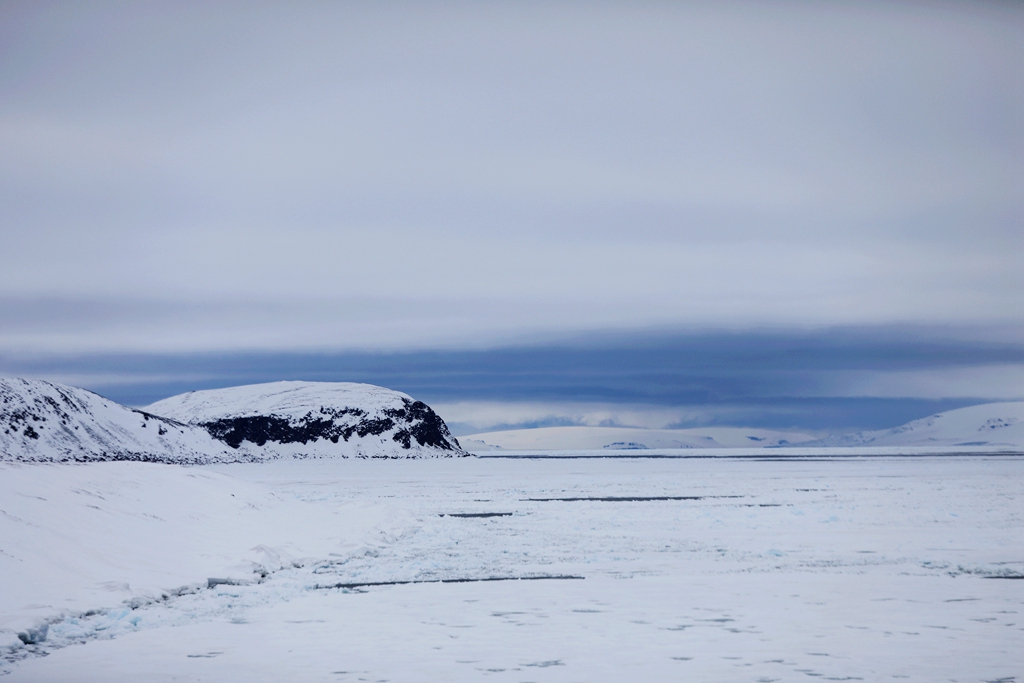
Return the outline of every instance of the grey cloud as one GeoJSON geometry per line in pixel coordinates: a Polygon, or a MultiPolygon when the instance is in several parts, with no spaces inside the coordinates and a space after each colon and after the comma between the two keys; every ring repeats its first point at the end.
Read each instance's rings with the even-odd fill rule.
{"type": "Polygon", "coordinates": [[[482,420],[492,419],[491,427],[581,422],[597,419],[650,426],[686,426],[728,424],[820,430],[889,427],[942,410],[993,400],[1023,399],[1020,382],[1006,381],[1005,376],[1024,377],[1024,347],[1015,328],[926,328],[891,326],[821,330],[601,333],[512,347],[422,351],[276,352],[48,354],[42,353],[0,356],[0,373],[75,382],[123,402],[140,405],[183,391],[286,379],[368,382],[399,389],[428,402],[455,407],[451,413],[471,431],[483,430],[482,420]]]}
{"type": "Polygon", "coordinates": [[[1024,273],[1020,267],[1024,174],[1024,12],[1012,4],[982,3],[733,3],[509,4],[9,3],[0,8],[0,296],[35,305],[35,323],[9,308],[0,347],[174,349],[380,347],[492,343],[601,327],[809,325],[1021,320],[1024,273]]]}

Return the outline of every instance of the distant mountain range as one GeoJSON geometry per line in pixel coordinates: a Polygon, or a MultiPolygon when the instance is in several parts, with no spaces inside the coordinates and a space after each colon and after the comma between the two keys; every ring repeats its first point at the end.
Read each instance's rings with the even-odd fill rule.
{"type": "Polygon", "coordinates": [[[978,405],[949,411],[911,422],[896,428],[817,438],[805,433],[725,427],[661,430],[630,428],[577,426],[514,430],[474,434],[462,437],[462,442],[472,453],[498,450],[631,450],[677,448],[842,447],[990,447],[995,449],[1024,450],[1024,402],[1004,402],[978,405]]]}
{"type": "Polygon", "coordinates": [[[1003,402],[977,405],[949,411],[913,421],[892,429],[869,431],[840,436],[832,436],[802,444],[801,446],[824,446],[831,447],[854,446],[921,446],[962,447],[977,446],[1024,449],[1024,402],[1003,402]]]}
{"type": "Polygon", "coordinates": [[[1006,450],[1024,450],[1024,402],[989,403],[941,413],[891,429],[819,438],[807,433],[731,427],[660,430],[608,427],[555,427],[482,433],[462,437],[466,451],[431,407],[397,391],[366,384],[318,382],[278,382],[187,393],[160,401],[142,409],[128,408],[85,390],[40,380],[0,379],[0,461],[46,462],[63,461],[132,460],[188,464],[224,462],[254,462],[282,458],[409,458],[461,456],[494,450],[619,450],[802,447],[983,447],[1006,450]]]}
{"type": "Polygon", "coordinates": [[[461,437],[462,443],[472,452],[482,452],[496,448],[511,450],[592,450],[596,449],[625,450],[680,448],[692,449],[713,448],[759,448],[769,446],[783,446],[811,440],[814,436],[806,433],[730,427],[713,427],[697,429],[666,429],[662,430],[635,428],[568,426],[513,430],[476,434],[461,437]]]}
{"type": "Polygon", "coordinates": [[[189,393],[165,399],[142,410],[125,407],[88,391],[39,380],[0,379],[0,460],[51,461],[133,460],[188,464],[257,461],[287,457],[396,458],[419,457],[445,457],[467,455],[431,407],[399,392],[366,384],[302,382],[279,382],[189,393]]]}

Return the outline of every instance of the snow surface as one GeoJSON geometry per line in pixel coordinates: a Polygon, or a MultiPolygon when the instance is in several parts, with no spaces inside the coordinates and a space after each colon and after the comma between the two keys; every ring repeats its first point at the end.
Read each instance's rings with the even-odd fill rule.
{"type": "Polygon", "coordinates": [[[128,408],[88,391],[44,381],[0,378],[0,461],[22,461],[144,460],[178,463],[206,463],[216,461],[234,461],[245,457],[210,436],[205,430],[128,408]]]}
{"type": "Polygon", "coordinates": [[[441,419],[427,406],[403,393],[373,385],[354,383],[284,381],[186,393],[162,400],[147,407],[147,411],[185,423],[204,427],[229,440],[235,438],[231,445],[255,458],[282,457],[446,457],[466,455],[441,419]]]}
{"type": "Polygon", "coordinates": [[[913,421],[893,429],[862,432],[857,434],[830,437],[802,445],[811,447],[826,446],[969,446],[1000,447],[1024,449],[1024,402],[1004,402],[983,404],[949,411],[913,421]]]}
{"type": "Polygon", "coordinates": [[[794,444],[815,439],[812,434],[750,428],[716,427],[693,429],[655,429],[604,427],[569,426],[511,430],[474,434],[461,437],[462,444],[471,452],[486,452],[496,449],[527,450],[584,450],[604,448],[622,450],[636,449],[701,448],[751,448],[794,444]]]}
{"type": "Polygon", "coordinates": [[[388,520],[394,508],[372,501],[336,501],[320,506],[211,470],[147,463],[111,462],[83,464],[0,464],[0,624],[10,642],[12,634],[65,615],[76,615],[93,608],[154,601],[217,577],[250,582],[266,572],[327,557],[331,553],[362,552],[358,544],[370,543],[396,525],[388,520]]]}
{"type": "Polygon", "coordinates": [[[130,463],[4,466],[0,473],[4,575],[3,614],[36,600],[54,608],[45,641],[8,650],[10,681],[412,681],[775,681],[806,680],[1007,681],[1024,678],[1024,580],[1006,580],[1024,575],[1024,458],[1013,456],[799,458],[463,458],[436,460],[291,460],[192,468],[130,463]],[[191,584],[194,589],[131,607],[120,602],[136,590],[133,580],[150,589],[191,584]],[[285,549],[289,561],[266,562],[256,544],[285,549]],[[443,583],[438,580],[573,576],[582,578],[443,583]],[[128,581],[132,589],[103,593],[101,581],[128,581]],[[241,585],[205,581],[215,576],[249,581],[241,585]],[[388,581],[427,581],[399,585],[353,586],[388,581]]]}

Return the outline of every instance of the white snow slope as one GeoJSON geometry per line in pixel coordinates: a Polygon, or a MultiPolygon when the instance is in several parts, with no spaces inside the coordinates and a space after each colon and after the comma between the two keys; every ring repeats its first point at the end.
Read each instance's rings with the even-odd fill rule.
{"type": "Polygon", "coordinates": [[[515,450],[554,450],[611,449],[618,450],[684,448],[756,448],[769,446],[794,445],[814,439],[813,434],[776,431],[750,428],[716,427],[693,429],[655,429],[571,426],[513,430],[475,434],[461,437],[468,451],[486,452],[495,448],[515,450]]]}
{"type": "Polygon", "coordinates": [[[151,404],[147,411],[205,429],[240,452],[262,459],[281,457],[350,457],[367,458],[446,457],[467,455],[441,419],[425,404],[399,392],[368,384],[289,381],[278,382],[186,393],[151,404]]]}
{"type": "Polygon", "coordinates": [[[128,408],[88,391],[44,381],[0,378],[0,461],[30,461],[139,460],[189,464],[242,460],[246,457],[213,438],[204,430],[128,408]]]}
{"type": "Polygon", "coordinates": [[[835,436],[799,445],[812,447],[835,446],[977,446],[1024,449],[1024,402],[1004,402],[983,404],[949,411],[913,421],[889,430],[870,431],[840,436],[835,436]]]}

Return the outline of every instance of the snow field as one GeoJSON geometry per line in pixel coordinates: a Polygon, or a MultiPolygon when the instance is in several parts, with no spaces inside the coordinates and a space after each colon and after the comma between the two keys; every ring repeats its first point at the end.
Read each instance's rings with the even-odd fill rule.
{"type": "MultiPolygon", "coordinates": [[[[118,608],[126,601],[138,604],[162,599],[167,595],[207,584],[207,578],[227,578],[243,581],[256,581],[260,574],[340,553],[357,552],[391,533],[401,533],[408,523],[401,510],[380,501],[333,500],[319,505],[276,493],[272,489],[207,469],[149,463],[111,462],[80,464],[0,464],[0,631],[6,644],[18,644],[12,635],[58,618],[100,608],[118,608]]],[[[51,642],[61,627],[51,623],[51,642]]]]}
{"type": "Polygon", "coordinates": [[[1024,676],[1024,581],[990,577],[1024,575],[1024,507],[1020,503],[1024,458],[976,457],[809,461],[599,459],[587,460],[284,461],[189,469],[311,509],[358,501],[394,521],[375,541],[272,572],[263,583],[242,586],[220,585],[129,610],[112,602],[95,616],[52,623],[50,639],[36,647],[50,656],[14,662],[10,681],[89,680],[325,681],[436,680],[556,681],[685,680],[745,681],[832,680],[990,681],[1024,676]],[[583,580],[424,583],[345,590],[316,588],[337,583],[554,575],[585,575],[583,580]],[[552,500],[556,498],[666,497],[686,500],[552,500]],[[464,518],[450,514],[507,513],[511,516],[464,518]]]}
{"type": "Polygon", "coordinates": [[[1002,608],[1019,608],[993,580],[966,589],[951,577],[894,577],[881,583],[875,578],[823,574],[754,576],[735,574],[680,582],[677,577],[640,577],[625,581],[601,576],[584,581],[475,584],[430,584],[371,589],[365,593],[309,594],[249,609],[243,618],[222,618],[159,629],[139,630],[119,638],[61,650],[49,657],[25,662],[8,681],[268,681],[542,681],[701,680],[732,681],[843,680],[997,680],[1019,672],[1002,608]]]}

